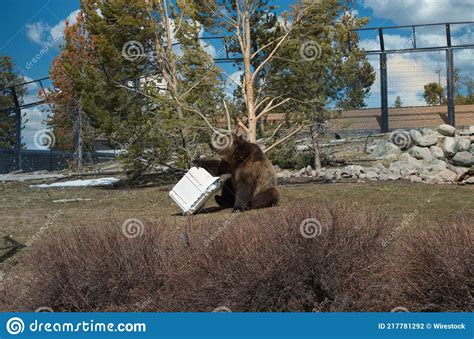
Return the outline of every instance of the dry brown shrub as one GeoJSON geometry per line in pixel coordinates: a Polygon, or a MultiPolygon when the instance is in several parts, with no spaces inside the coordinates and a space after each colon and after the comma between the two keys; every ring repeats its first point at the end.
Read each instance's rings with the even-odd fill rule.
{"type": "Polygon", "coordinates": [[[469,306],[456,300],[465,296],[466,288],[472,290],[472,232],[466,227],[448,229],[420,240],[425,245],[416,247],[408,245],[400,247],[399,259],[405,256],[416,259],[407,269],[394,272],[400,281],[409,282],[412,289],[395,289],[390,283],[393,279],[393,265],[387,265],[387,257],[395,252],[385,250],[381,242],[398,223],[384,214],[364,209],[359,206],[323,205],[311,205],[301,202],[289,208],[275,208],[227,216],[225,220],[213,221],[190,218],[185,226],[163,221],[145,225],[144,235],[131,239],[125,237],[119,225],[104,227],[84,227],[45,236],[44,241],[35,243],[31,251],[19,257],[20,263],[11,269],[5,280],[0,296],[0,307],[9,310],[33,310],[44,305],[56,311],[211,311],[218,307],[227,307],[235,311],[388,311],[387,306],[393,303],[415,308],[422,303],[438,303],[443,310],[466,310],[469,306]],[[304,238],[300,228],[303,221],[310,218],[318,220],[321,227],[319,236],[304,238]],[[459,285],[444,299],[449,286],[459,285]],[[418,291],[430,287],[430,295],[418,291]],[[427,239],[437,247],[428,249],[427,239]],[[429,296],[434,293],[439,296],[431,302],[429,296]],[[442,279],[443,285],[433,288],[442,279]]]}

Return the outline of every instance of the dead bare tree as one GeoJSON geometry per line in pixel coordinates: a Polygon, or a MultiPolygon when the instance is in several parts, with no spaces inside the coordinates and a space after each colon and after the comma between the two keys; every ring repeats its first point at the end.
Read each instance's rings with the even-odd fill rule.
{"type": "MultiPolygon", "coordinates": [[[[264,68],[275,56],[281,47],[289,38],[293,30],[299,23],[303,17],[308,7],[301,9],[296,6],[294,10],[294,16],[291,25],[285,25],[285,29],[283,34],[274,40],[262,46],[255,50],[251,34],[253,21],[252,16],[260,4],[255,0],[236,0],[229,6],[224,6],[212,8],[214,16],[221,20],[228,29],[233,35],[236,41],[242,58],[243,70],[242,80],[240,87],[245,104],[246,110],[246,121],[238,120],[238,125],[246,134],[250,142],[257,143],[257,123],[271,112],[292,100],[292,98],[283,96],[271,97],[261,97],[262,84],[259,84],[258,77],[264,68]],[[258,66],[254,67],[253,62],[255,58],[259,57],[261,52],[265,52],[265,56],[258,66]]],[[[299,125],[282,138],[266,149],[267,151],[287,140],[301,130],[305,126],[299,125]]]]}

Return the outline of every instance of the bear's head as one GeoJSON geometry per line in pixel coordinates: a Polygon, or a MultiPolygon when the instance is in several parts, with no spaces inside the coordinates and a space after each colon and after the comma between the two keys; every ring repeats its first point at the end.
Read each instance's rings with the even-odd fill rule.
{"type": "Polygon", "coordinates": [[[217,133],[217,131],[214,135],[210,144],[211,149],[215,151],[222,159],[231,162],[239,161],[241,159],[245,159],[252,150],[252,144],[244,139],[243,137],[238,135],[234,133],[217,133]]]}

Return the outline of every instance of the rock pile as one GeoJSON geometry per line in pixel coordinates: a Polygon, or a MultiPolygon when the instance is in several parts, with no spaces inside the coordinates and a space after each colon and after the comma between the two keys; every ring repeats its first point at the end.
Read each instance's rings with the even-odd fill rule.
{"type": "Polygon", "coordinates": [[[333,169],[325,168],[315,171],[309,166],[295,173],[288,171],[278,171],[277,175],[282,178],[295,176],[300,177],[308,176],[329,180],[338,180],[344,178],[353,178],[363,180],[397,180],[401,179],[432,184],[460,182],[474,184],[474,177],[469,174],[474,170],[468,168],[474,165],[474,126],[460,131],[449,125],[440,125],[436,130],[425,128],[418,130],[397,130],[389,134],[389,139],[373,145],[371,155],[374,160],[381,160],[376,165],[369,167],[354,165],[333,169]]]}

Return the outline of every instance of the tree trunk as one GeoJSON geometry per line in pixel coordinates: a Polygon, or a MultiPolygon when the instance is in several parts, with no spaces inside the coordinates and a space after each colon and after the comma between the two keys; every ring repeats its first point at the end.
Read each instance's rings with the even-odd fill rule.
{"type": "Polygon", "coordinates": [[[256,143],[256,134],[257,125],[255,107],[255,98],[254,89],[253,76],[251,68],[251,41],[250,18],[250,10],[249,6],[246,6],[244,14],[244,18],[243,22],[244,26],[244,53],[243,57],[244,65],[244,98],[246,102],[247,111],[248,115],[248,142],[256,143]]]}

